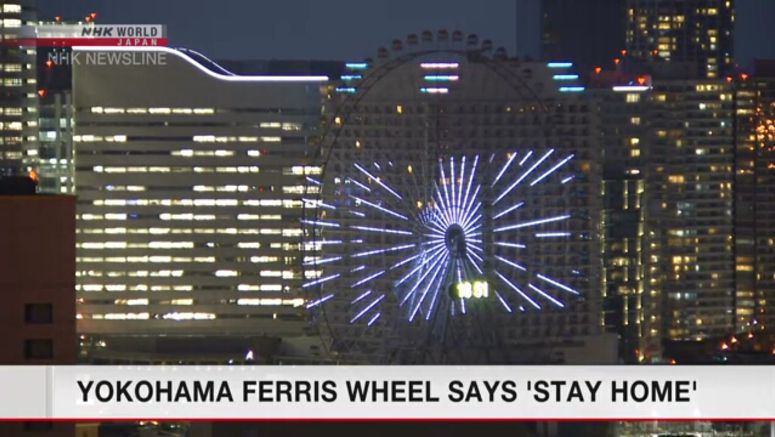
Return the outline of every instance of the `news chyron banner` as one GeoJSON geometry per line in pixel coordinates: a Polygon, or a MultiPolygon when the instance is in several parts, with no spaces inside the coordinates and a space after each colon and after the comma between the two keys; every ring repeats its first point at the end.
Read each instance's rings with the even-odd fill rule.
{"type": "Polygon", "coordinates": [[[361,420],[489,420],[742,420],[775,421],[775,366],[346,366],[0,366],[0,419],[115,420],[135,419],[182,420],[312,420],[316,419],[361,420]]]}

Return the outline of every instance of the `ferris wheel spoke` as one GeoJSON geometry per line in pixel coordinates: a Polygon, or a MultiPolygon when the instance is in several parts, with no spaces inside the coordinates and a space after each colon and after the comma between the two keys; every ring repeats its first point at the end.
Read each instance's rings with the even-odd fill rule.
{"type": "Polygon", "coordinates": [[[355,304],[371,294],[372,292],[372,290],[367,290],[358,296],[353,300],[349,303],[352,305],[355,304]]]}
{"type": "Polygon", "coordinates": [[[456,218],[458,221],[461,219],[462,211],[462,206],[464,203],[463,192],[463,187],[465,184],[465,169],[466,159],[465,155],[461,157],[460,170],[460,183],[456,184],[458,189],[457,195],[459,206],[456,212],[456,218]]]}
{"type": "Polygon", "coordinates": [[[483,262],[482,258],[472,252],[467,252],[466,255],[470,263],[479,274],[482,275],[483,271],[479,266],[475,260],[475,258],[479,260],[479,262],[483,262]]]}
{"type": "Polygon", "coordinates": [[[450,156],[450,179],[449,183],[451,202],[451,209],[450,214],[453,220],[457,220],[457,205],[459,201],[456,197],[456,188],[457,182],[455,168],[455,163],[454,156],[450,156]]]}
{"type": "Polygon", "coordinates": [[[446,253],[441,262],[438,263],[427,285],[424,289],[416,305],[409,318],[409,320],[411,323],[419,310],[431,286],[435,283],[440,271],[445,267],[449,259],[446,253]]]}
{"type": "MultiPolygon", "coordinates": [[[[442,249],[433,259],[432,263],[430,268],[425,270],[425,271],[415,283],[410,290],[406,293],[401,302],[399,306],[403,306],[406,302],[422,284],[426,278],[434,269],[439,267],[439,266],[447,256],[447,252],[442,249]]],[[[423,266],[421,264],[418,268],[423,266]]]]}
{"type": "Polygon", "coordinates": [[[311,309],[313,308],[321,305],[334,297],[334,293],[332,293],[318,299],[308,302],[305,307],[307,309],[311,309]]]}
{"type": "Polygon", "coordinates": [[[370,178],[387,191],[395,197],[400,200],[404,200],[398,193],[383,182],[382,182],[380,178],[374,176],[360,165],[356,163],[352,164],[360,171],[370,178]]]}
{"type": "Polygon", "coordinates": [[[396,217],[405,221],[408,221],[409,219],[406,215],[401,214],[377,204],[368,201],[359,197],[350,195],[350,197],[360,202],[365,205],[391,216],[396,217]]]}
{"type": "Polygon", "coordinates": [[[359,286],[369,282],[381,276],[385,273],[385,270],[381,270],[377,272],[357,281],[351,285],[351,288],[355,288],[359,286]]]}
{"type": "Polygon", "coordinates": [[[493,290],[496,296],[502,305],[508,313],[512,313],[513,311],[511,307],[507,302],[500,294],[497,290],[493,290]]]}
{"type": "Polygon", "coordinates": [[[341,256],[333,256],[335,257],[321,258],[305,262],[304,262],[303,266],[315,266],[329,263],[339,261],[344,257],[341,256]]]}
{"type": "Polygon", "coordinates": [[[369,320],[367,324],[367,326],[371,326],[380,318],[381,314],[382,313],[378,312],[372,316],[369,320]]]}
{"type": "Polygon", "coordinates": [[[443,253],[445,249],[443,245],[440,245],[438,248],[430,251],[430,255],[426,258],[419,264],[413,269],[397,281],[395,285],[397,286],[400,285],[420,270],[424,266],[430,262],[434,262],[435,258],[440,257],[443,253]]]}
{"type": "Polygon", "coordinates": [[[367,192],[370,193],[372,192],[371,188],[353,178],[349,177],[346,180],[353,183],[355,185],[367,192]]]}
{"type": "Polygon", "coordinates": [[[496,176],[491,184],[490,188],[494,188],[500,179],[506,172],[509,168],[512,162],[514,161],[518,154],[514,152],[507,161],[496,176]]]}
{"type": "Polygon", "coordinates": [[[452,203],[452,199],[449,192],[448,186],[449,184],[444,170],[444,166],[443,162],[439,162],[439,166],[441,177],[441,183],[444,193],[444,199],[446,202],[445,212],[449,222],[451,223],[454,222],[453,217],[451,213],[454,207],[452,203]]]}
{"type": "Polygon", "coordinates": [[[417,254],[412,256],[411,256],[404,259],[395,264],[388,268],[388,270],[393,270],[402,266],[416,259],[421,256],[421,254],[417,254]]]}
{"type": "Polygon", "coordinates": [[[568,286],[546,276],[542,274],[537,274],[536,277],[541,280],[548,283],[553,285],[563,290],[575,295],[581,294],[576,290],[568,286]]]}
{"type": "Polygon", "coordinates": [[[471,232],[481,227],[482,226],[481,221],[482,223],[483,216],[481,213],[481,204],[480,202],[465,219],[461,224],[461,225],[467,232],[471,232]]]}
{"type": "Polygon", "coordinates": [[[499,272],[495,270],[495,273],[503,282],[534,307],[539,310],[542,309],[541,305],[532,299],[526,294],[517,286],[499,272]]]}
{"type": "Polygon", "coordinates": [[[479,193],[481,189],[481,185],[477,185],[473,193],[470,197],[469,202],[464,207],[465,211],[462,216],[462,222],[467,221],[473,213],[480,209],[482,205],[482,201],[477,201],[479,193]]]}
{"type": "Polygon", "coordinates": [[[523,272],[527,272],[527,268],[517,263],[510,261],[503,257],[499,256],[496,255],[495,258],[505,264],[518,270],[523,272]]]}
{"type": "Polygon", "coordinates": [[[349,227],[352,229],[368,232],[382,233],[389,234],[402,235],[411,236],[415,234],[412,232],[400,229],[391,229],[371,227],[365,226],[354,225],[349,227]]]}
{"type": "Polygon", "coordinates": [[[351,324],[354,323],[370,310],[378,304],[385,298],[385,294],[382,294],[377,298],[370,303],[353,317],[350,321],[351,324]]]}
{"type": "Polygon", "coordinates": [[[520,249],[524,249],[528,246],[524,245],[526,244],[516,243],[507,242],[499,241],[492,243],[497,246],[504,247],[520,249]]]}
{"type": "Polygon", "coordinates": [[[302,286],[302,288],[307,288],[312,286],[321,284],[335,279],[341,276],[341,274],[337,273],[338,274],[334,274],[305,283],[302,286]]]}
{"type": "Polygon", "coordinates": [[[393,252],[400,251],[416,247],[416,244],[412,243],[413,244],[408,244],[393,246],[386,248],[360,252],[350,255],[354,258],[366,257],[374,255],[378,255],[393,252]]]}
{"type": "Polygon", "coordinates": [[[561,302],[553,297],[543,290],[537,287],[531,283],[530,282],[527,286],[536,292],[540,295],[544,297],[554,304],[559,307],[563,308],[566,306],[561,302]]]}
{"type": "MultiPolygon", "coordinates": [[[[433,292],[432,297],[427,309],[426,310],[425,320],[428,321],[432,315],[433,313],[433,309],[440,291],[442,289],[441,284],[442,277],[439,281],[440,281],[439,286],[437,286],[433,292]]],[[[446,264],[445,262],[445,269],[447,264],[449,260],[448,259],[446,264]]]]}
{"type": "Polygon", "coordinates": [[[493,220],[495,220],[499,219],[505,215],[524,206],[525,202],[521,201],[505,209],[494,216],[493,215],[493,220]]]}
{"type": "Polygon", "coordinates": [[[550,149],[549,151],[544,154],[541,158],[534,163],[519,177],[507,188],[497,197],[493,203],[494,206],[496,204],[507,195],[526,178],[551,155],[554,151],[554,149],[550,149]]]}
{"type": "Polygon", "coordinates": [[[535,179],[529,184],[531,187],[535,185],[553,173],[573,158],[574,157],[573,153],[556,164],[544,173],[535,179]]]}
{"type": "Polygon", "coordinates": [[[518,164],[520,167],[525,164],[526,161],[532,156],[533,152],[533,150],[530,150],[520,161],[518,164]]]}
{"type": "Polygon", "coordinates": [[[570,218],[570,215],[562,215],[558,216],[518,223],[513,225],[506,226],[494,229],[493,232],[502,232],[533,226],[560,221],[566,220],[570,218]]]}
{"type": "MultiPolygon", "coordinates": [[[[463,209],[467,211],[468,205],[472,204],[477,197],[478,189],[474,195],[470,196],[471,192],[471,187],[472,187],[477,168],[479,159],[479,155],[475,155],[474,160],[471,167],[471,171],[466,188],[464,197],[465,201],[463,204],[463,209]]],[[[465,213],[462,214],[464,217],[465,213]]]]}
{"type": "Polygon", "coordinates": [[[447,226],[454,222],[452,218],[449,214],[450,208],[445,200],[445,197],[443,196],[437,183],[434,183],[436,199],[436,203],[437,205],[435,209],[438,212],[441,219],[441,226],[447,226]]]}

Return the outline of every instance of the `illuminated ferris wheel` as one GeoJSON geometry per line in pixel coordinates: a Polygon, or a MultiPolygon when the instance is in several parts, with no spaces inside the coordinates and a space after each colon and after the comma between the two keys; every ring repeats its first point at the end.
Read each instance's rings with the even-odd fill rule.
{"type": "Polygon", "coordinates": [[[509,64],[495,56],[484,56],[489,49],[447,49],[415,52],[376,64],[349,64],[352,70],[335,89],[330,129],[323,134],[324,172],[309,177],[305,226],[305,281],[302,287],[309,297],[307,306],[332,357],[347,362],[396,363],[474,363],[519,362],[516,343],[510,339],[515,327],[543,312],[563,311],[582,297],[587,278],[583,267],[576,268],[567,256],[585,237],[586,217],[573,208],[574,183],[579,175],[576,153],[568,147],[550,146],[542,135],[512,135],[501,138],[483,133],[482,120],[487,117],[494,119],[492,131],[513,124],[509,113],[523,114],[518,120],[532,120],[551,112],[509,64]]]}

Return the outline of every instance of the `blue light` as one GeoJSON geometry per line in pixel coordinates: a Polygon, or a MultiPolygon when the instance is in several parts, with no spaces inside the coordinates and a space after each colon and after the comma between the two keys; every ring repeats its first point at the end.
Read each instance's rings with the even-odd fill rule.
{"type": "Polygon", "coordinates": [[[499,256],[495,256],[496,259],[516,269],[525,272],[528,270],[523,266],[521,265],[508,260],[504,258],[499,256]]]}
{"type": "Polygon", "coordinates": [[[575,154],[571,154],[555,165],[530,183],[530,187],[535,185],[547,177],[562,166],[573,158],[575,154]]]}
{"type": "Polygon", "coordinates": [[[518,185],[520,184],[522,180],[528,176],[533,171],[554,152],[554,149],[551,149],[545,154],[537,161],[524,173],[499,195],[493,203],[494,206],[497,203],[502,199],[512,190],[518,185]]]}
{"type": "Polygon", "coordinates": [[[576,295],[577,295],[581,294],[579,292],[571,288],[566,285],[559,282],[541,274],[537,274],[537,277],[543,281],[547,282],[557,287],[576,295]]]}
{"type": "Polygon", "coordinates": [[[450,81],[456,81],[460,78],[459,77],[458,75],[425,75],[424,78],[427,81],[443,82],[450,81]]]}
{"type": "Polygon", "coordinates": [[[573,66],[573,62],[550,62],[546,64],[548,68],[569,68],[573,66]]]}
{"type": "Polygon", "coordinates": [[[336,92],[341,93],[346,93],[353,94],[357,92],[356,88],[352,87],[337,87],[335,90],[336,92]]]}
{"type": "Polygon", "coordinates": [[[503,232],[526,227],[539,225],[541,224],[555,222],[565,220],[570,218],[570,215],[561,215],[563,216],[558,216],[519,223],[494,229],[493,232],[503,232]]]}
{"type": "Polygon", "coordinates": [[[323,303],[329,300],[335,296],[333,294],[329,294],[319,299],[312,301],[306,305],[306,309],[310,309],[323,303]]]}
{"type": "MultiPolygon", "coordinates": [[[[443,250],[433,256],[431,263],[431,267],[424,272],[417,281],[414,285],[406,294],[400,304],[402,306],[414,293],[417,289],[425,280],[428,275],[433,271],[437,271],[445,263],[448,258],[448,254],[443,250]]],[[[413,275],[418,269],[415,267],[409,276],[413,275]]],[[[417,267],[422,267],[424,263],[417,267]]],[[[397,285],[401,283],[399,282],[397,285]]]]}
{"type": "Polygon", "coordinates": [[[382,295],[373,301],[362,310],[355,316],[350,320],[351,324],[358,320],[358,319],[366,313],[372,308],[380,302],[385,296],[383,293],[382,295]]]}
{"type": "Polygon", "coordinates": [[[559,88],[559,92],[574,93],[581,92],[585,91],[585,87],[581,86],[564,86],[559,88]]]}
{"type": "Polygon", "coordinates": [[[446,94],[450,91],[449,90],[448,88],[424,87],[419,89],[422,93],[433,94],[446,94]]]}
{"type": "Polygon", "coordinates": [[[579,79],[579,75],[575,74],[558,74],[553,76],[554,81],[555,80],[561,81],[570,80],[575,80],[579,79]]]}
{"type": "Polygon", "coordinates": [[[562,308],[566,306],[543,290],[537,287],[531,283],[529,283],[528,286],[535,291],[549,300],[556,305],[562,308]]]}
{"type": "Polygon", "coordinates": [[[380,276],[385,273],[385,269],[380,271],[374,274],[368,276],[362,279],[351,285],[351,288],[356,288],[356,287],[372,280],[380,276]]]}
{"type": "Polygon", "coordinates": [[[370,319],[367,325],[370,326],[372,326],[377,320],[381,315],[382,314],[378,312],[370,319]]]}
{"type": "Polygon", "coordinates": [[[399,194],[384,183],[378,178],[374,176],[366,170],[361,166],[356,163],[353,164],[357,169],[376,182],[385,189],[400,200],[404,200],[399,194]]]}
{"type": "Polygon", "coordinates": [[[511,308],[508,304],[503,298],[496,290],[495,293],[497,297],[501,303],[509,313],[512,313],[512,309],[511,308]]]}
{"type": "Polygon", "coordinates": [[[337,278],[341,275],[339,274],[333,274],[304,284],[303,283],[302,288],[306,288],[311,286],[320,284],[337,278]]]}
{"type": "Polygon", "coordinates": [[[356,70],[361,70],[369,68],[367,63],[346,63],[345,66],[347,69],[356,70]]]}
{"type": "Polygon", "coordinates": [[[340,76],[341,80],[347,81],[354,80],[358,80],[362,79],[362,75],[358,74],[356,75],[342,75],[340,76]]]}
{"type": "Polygon", "coordinates": [[[353,196],[351,195],[350,197],[372,208],[376,209],[385,213],[392,216],[399,218],[403,220],[408,220],[408,217],[384,207],[368,201],[359,197],[353,196]]]}
{"type": "Polygon", "coordinates": [[[311,261],[305,262],[304,265],[306,266],[315,265],[319,265],[337,261],[341,260],[343,258],[340,256],[334,256],[336,257],[323,258],[311,261]]]}
{"type": "Polygon", "coordinates": [[[411,314],[409,318],[410,323],[415,317],[426,297],[429,291],[432,286],[436,281],[437,277],[441,280],[444,276],[439,274],[444,266],[445,267],[448,261],[447,255],[445,254],[443,261],[437,265],[433,274],[427,285],[421,294],[418,302],[411,314]]]}
{"type": "Polygon", "coordinates": [[[495,271],[495,273],[499,278],[524,299],[530,303],[535,308],[540,310],[541,306],[527,295],[517,286],[510,281],[498,271],[495,271]]]}

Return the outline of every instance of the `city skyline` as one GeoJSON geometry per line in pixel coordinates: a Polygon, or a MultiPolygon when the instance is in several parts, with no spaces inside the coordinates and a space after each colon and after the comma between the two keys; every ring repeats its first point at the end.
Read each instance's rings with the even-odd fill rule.
{"type": "MultiPolygon", "coordinates": [[[[171,46],[180,46],[197,50],[214,59],[329,59],[356,60],[371,56],[375,47],[388,46],[395,35],[437,29],[459,30],[492,40],[496,46],[504,46],[510,54],[527,55],[535,59],[540,56],[541,30],[538,4],[540,0],[520,0],[512,1],[487,0],[474,3],[463,0],[414,2],[407,0],[369,2],[368,8],[356,0],[338,0],[332,4],[308,0],[247,4],[230,1],[217,3],[200,0],[189,1],[175,0],[161,3],[150,0],[105,3],[95,0],[75,0],[62,4],[57,0],[38,0],[38,9],[41,16],[51,18],[58,15],[66,19],[76,19],[97,11],[101,23],[163,23],[167,25],[171,46]],[[387,18],[379,20],[367,20],[369,14],[387,18]]],[[[750,68],[755,59],[775,58],[775,40],[761,37],[767,33],[769,17],[775,16],[775,3],[752,0],[736,0],[734,4],[737,15],[735,34],[736,62],[743,68],[750,68]]],[[[612,60],[618,53],[610,53],[612,60]]]]}

